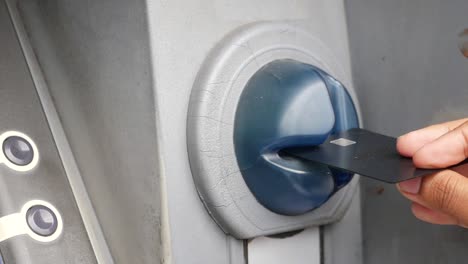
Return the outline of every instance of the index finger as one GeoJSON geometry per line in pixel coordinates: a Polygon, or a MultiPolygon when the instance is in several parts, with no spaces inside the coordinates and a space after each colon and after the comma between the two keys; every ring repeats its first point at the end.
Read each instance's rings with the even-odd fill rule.
{"type": "Polygon", "coordinates": [[[425,168],[444,168],[453,165],[455,165],[467,159],[468,155],[468,122],[466,122],[448,133],[443,135],[437,139],[425,145],[414,154],[413,159],[414,164],[418,167],[425,168]]]}
{"type": "Polygon", "coordinates": [[[401,155],[408,157],[412,157],[415,153],[425,145],[433,141],[458,127],[462,124],[468,121],[468,117],[463,119],[457,120],[439,124],[430,126],[425,128],[410,132],[406,134],[399,137],[397,141],[397,149],[401,155]]]}

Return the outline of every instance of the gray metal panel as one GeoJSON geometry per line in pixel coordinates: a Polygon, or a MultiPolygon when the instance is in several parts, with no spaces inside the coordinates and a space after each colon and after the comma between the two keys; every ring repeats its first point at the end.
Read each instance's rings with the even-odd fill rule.
{"type": "MultiPolygon", "coordinates": [[[[462,56],[458,49],[457,38],[462,29],[468,26],[468,1],[462,0],[438,1],[434,0],[397,1],[375,0],[348,0],[347,5],[353,70],[356,90],[361,103],[363,117],[366,122],[366,128],[394,136],[436,122],[468,116],[468,60],[462,56]]],[[[430,225],[417,220],[412,216],[408,202],[399,195],[393,186],[385,185],[369,180],[362,180],[364,256],[365,263],[464,263],[468,257],[468,230],[459,228],[430,225]]]]}
{"type": "Polygon", "coordinates": [[[71,147],[115,262],[120,263],[160,263],[160,202],[154,106],[147,34],[145,1],[38,1],[21,1],[19,8],[38,60],[42,69],[71,147]]]}
{"type": "Polygon", "coordinates": [[[337,60],[343,65],[347,88],[351,86],[350,79],[349,54],[343,5],[343,1],[314,1],[304,0],[298,1],[264,0],[210,1],[212,0],[196,1],[173,0],[169,1],[148,1],[148,8],[154,76],[156,80],[155,89],[158,109],[160,148],[162,155],[162,166],[165,172],[162,176],[163,188],[167,188],[167,200],[173,263],[228,263],[227,257],[229,253],[226,248],[226,237],[204,209],[198,197],[190,172],[188,160],[180,158],[186,154],[187,148],[185,133],[186,127],[187,106],[191,89],[200,66],[210,50],[227,34],[240,26],[259,21],[287,21],[304,25],[333,51],[337,60]]]}
{"type": "Polygon", "coordinates": [[[17,2],[14,0],[6,0],[9,9],[12,21],[14,26],[33,80],[46,117],[53,136],[67,176],[84,224],[96,257],[96,260],[100,263],[112,263],[113,260],[103,234],[100,223],[97,218],[86,188],[67,139],[51,96],[40,66],[36,58],[17,8],[17,2]]]}
{"type": "MultiPolygon", "coordinates": [[[[323,257],[322,262],[325,264],[359,264],[363,263],[362,241],[362,229],[361,204],[361,188],[359,185],[354,195],[348,210],[340,221],[322,227],[322,245],[323,257]]],[[[364,177],[360,177],[361,180],[364,177]]]]}
{"type": "Polygon", "coordinates": [[[39,199],[52,203],[60,212],[64,220],[64,234],[55,242],[45,244],[39,243],[24,235],[12,238],[1,243],[0,247],[6,263],[96,263],[96,261],[65,173],[37,94],[24,58],[4,1],[0,1],[0,38],[2,42],[0,53],[0,131],[17,130],[27,134],[36,142],[40,155],[40,160],[38,166],[30,172],[15,172],[5,166],[0,165],[0,216],[19,212],[24,203],[30,200],[39,199]]]}

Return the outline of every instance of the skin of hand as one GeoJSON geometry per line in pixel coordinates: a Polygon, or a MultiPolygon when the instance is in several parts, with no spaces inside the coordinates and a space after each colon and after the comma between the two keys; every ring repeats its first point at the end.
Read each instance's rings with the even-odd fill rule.
{"type": "MultiPolygon", "coordinates": [[[[412,211],[415,216],[421,220],[435,224],[468,226],[468,164],[465,164],[451,170],[447,169],[434,174],[413,179],[397,184],[397,187],[402,194],[412,202],[412,211]]],[[[450,166],[458,164],[468,158],[468,118],[431,126],[411,132],[400,137],[397,142],[397,149],[401,155],[412,158],[416,167],[432,169],[433,168],[446,168],[450,166]]]]}

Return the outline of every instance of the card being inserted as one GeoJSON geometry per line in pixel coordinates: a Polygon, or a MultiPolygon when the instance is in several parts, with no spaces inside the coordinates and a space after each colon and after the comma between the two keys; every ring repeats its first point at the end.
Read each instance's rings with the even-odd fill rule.
{"type": "MultiPolygon", "coordinates": [[[[331,135],[322,145],[311,147],[288,148],[281,151],[300,159],[308,161],[321,163],[333,168],[355,173],[367,177],[389,183],[396,183],[407,180],[412,178],[419,177],[441,171],[430,169],[417,169],[410,158],[403,157],[396,151],[396,138],[393,138],[366,130],[357,128],[331,135]]],[[[467,164],[467,161],[462,162],[467,164]]]]}

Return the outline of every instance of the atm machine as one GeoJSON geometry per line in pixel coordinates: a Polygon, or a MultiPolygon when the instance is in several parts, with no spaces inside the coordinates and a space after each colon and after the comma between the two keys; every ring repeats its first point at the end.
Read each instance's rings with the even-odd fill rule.
{"type": "Polygon", "coordinates": [[[284,148],[320,145],[327,136],[353,128],[363,127],[395,137],[411,130],[436,122],[468,116],[468,61],[458,49],[463,46],[462,32],[468,27],[468,2],[452,0],[442,4],[434,1],[328,0],[147,1],[0,0],[0,185],[0,263],[145,263],[268,264],[451,263],[464,263],[468,257],[468,232],[463,228],[434,226],[420,222],[412,216],[408,204],[392,186],[293,157],[284,152],[284,148]]]}

